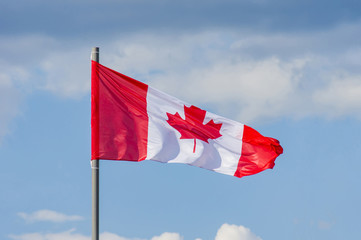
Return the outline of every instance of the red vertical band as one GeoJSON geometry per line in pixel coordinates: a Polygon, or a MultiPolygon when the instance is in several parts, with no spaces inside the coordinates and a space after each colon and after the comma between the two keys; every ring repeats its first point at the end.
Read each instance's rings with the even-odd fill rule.
{"type": "Polygon", "coordinates": [[[93,61],[91,63],[91,159],[94,160],[99,159],[99,105],[99,66],[97,62],[93,61]]]}
{"type": "Polygon", "coordinates": [[[279,141],[273,138],[263,136],[255,130],[245,125],[244,126],[242,149],[242,154],[239,160],[238,166],[234,176],[241,177],[250,175],[258,173],[264,170],[269,168],[273,168],[275,159],[281,154],[283,153],[283,148],[280,146],[279,141]]]}
{"type": "Polygon", "coordinates": [[[93,62],[94,67],[92,79],[94,80],[94,97],[92,94],[92,98],[96,102],[93,107],[94,117],[92,112],[92,130],[94,127],[94,139],[91,144],[94,145],[94,150],[92,150],[92,159],[124,160],[133,161],[140,161],[145,159],[147,155],[148,122],[147,107],[147,95],[148,85],[131,78],[106,67],[98,63],[93,62]],[[98,133],[95,132],[98,128],[98,133]]]}

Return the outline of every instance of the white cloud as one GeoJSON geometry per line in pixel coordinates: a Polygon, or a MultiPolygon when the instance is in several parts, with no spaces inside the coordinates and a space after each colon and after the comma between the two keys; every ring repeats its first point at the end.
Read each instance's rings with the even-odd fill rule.
{"type": "Polygon", "coordinates": [[[231,240],[262,240],[262,239],[251,232],[251,230],[241,225],[241,226],[226,224],[225,222],[218,231],[215,240],[226,240],[224,239],[231,240]]]}
{"type": "Polygon", "coordinates": [[[135,238],[127,238],[119,236],[117,234],[106,232],[100,234],[99,238],[103,240],[141,240],[143,239],[135,238]]]}
{"type": "MultiPolygon", "coordinates": [[[[243,122],[280,117],[305,117],[325,114],[330,117],[349,116],[359,116],[359,84],[361,73],[361,47],[357,37],[361,37],[361,21],[337,26],[323,31],[305,32],[291,32],[265,33],[232,29],[222,30],[218,29],[195,32],[137,32],[122,36],[113,36],[100,44],[100,62],[114,69],[151,84],[153,86],[194,104],[212,105],[217,113],[235,118],[243,122]]],[[[88,42],[56,39],[42,35],[30,35],[26,36],[1,36],[0,41],[0,100],[7,103],[0,106],[0,139],[9,132],[9,125],[13,118],[21,114],[21,100],[36,90],[49,91],[57,96],[69,98],[79,98],[89,93],[90,87],[90,56],[91,46],[88,42]]]]}
{"type": "MultiPolygon", "coordinates": [[[[218,111],[224,111],[223,114],[237,114],[237,117],[243,121],[251,121],[263,117],[277,117],[287,111],[296,93],[296,89],[299,83],[299,72],[302,68],[306,60],[301,59],[297,59],[289,63],[282,62],[280,59],[273,57],[259,61],[250,61],[226,62],[218,63],[209,69],[197,69],[192,71],[186,78],[194,81],[182,87],[178,92],[185,94],[194,101],[199,102],[203,104],[212,103],[219,106],[218,111]],[[287,104],[284,100],[288,99],[287,104]]],[[[164,76],[162,79],[158,79],[160,85],[167,86],[167,80],[164,76]]],[[[173,79],[180,81],[182,77],[173,76],[173,79]]]]}
{"type": "Polygon", "coordinates": [[[29,214],[22,212],[18,213],[18,217],[19,216],[25,220],[25,221],[30,222],[44,221],[57,222],[76,221],[83,220],[83,217],[75,215],[65,215],[65,214],[50,210],[39,210],[29,214]]]}
{"type": "MultiPolygon", "coordinates": [[[[89,236],[84,235],[74,232],[77,230],[73,229],[64,232],[54,233],[33,233],[18,235],[9,235],[10,238],[16,240],[65,240],[63,239],[70,240],[89,240],[92,238],[89,236]]],[[[103,240],[141,240],[143,239],[135,238],[125,238],[112,233],[106,232],[100,234],[99,238],[103,240]]]]}
{"type": "Polygon", "coordinates": [[[177,233],[172,233],[166,232],[160,235],[161,236],[156,236],[150,239],[153,240],[183,240],[183,237],[181,236],[177,233]]]}
{"type": "MultiPolygon", "coordinates": [[[[92,237],[88,236],[74,232],[77,230],[73,229],[72,229],[64,232],[54,233],[31,233],[19,235],[9,235],[9,238],[16,240],[62,240],[66,239],[67,240],[90,240],[91,238],[92,237]]],[[[146,239],[134,238],[128,238],[122,237],[116,234],[108,232],[104,232],[100,234],[99,238],[103,240],[144,240],[146,239]]],[[[157,237],[153,237],[152,240],[174,240],[183,239],[176,236],[179,236],[179,234],[173,233],[165,233],[157,237]]]]}
{"type": "Polygon", "coordinates": [[[90,54],[83,48],[70,49],[72,50],[52,52],[53,53],[40,61],[39,66],[44,75],[43,82],[39,87],[39,88],[63,97],[78,98],[84,96],[90,89],[90,54]]]}
{"type": "Polygon", "coordinates": [[[7,74],[0,74],[0,102],[2,103],[0,109],[0,143],[3,136],[7,135],[10,131],[8,127],[12,119],[16,116],[20,114],[19,106],[22,98],[20,91],[16,88],[10,78],[7,74]]]}
{"type": "Polygon", "coordinates": [[[325,88],[319,90],[314,92],[313,98],[315,103],[321,107],[323,113],[333,117],[338,116],[344,115],[351,112],[360,117],[361,119],[361,112],[359,111],[361,108],[361,75],[356,76],[344,77],[333,78],[328,84],[325,88]]]}
{"type": "MultiPolygon", "coordinates": [[[[110,52],[105,54],[104,63],[114,69],[149,83],[153,86],[195,104],[212,105],[218,113],[234,117],[243,122],[281,117],[290,117],[299,118],[323,114],[335,117],[347,115],[352,116],[359,115],[357,108],[360,101],[354,96],[358,94],[358,90],[353,90],[353,95],[348,95],[343,101],[333,102],[333,106],[338,108],[337,114],[329,114],[330,99],[335,99],[332,90],[335,86],[333,80],[340,72],[344,72],[349,78],[356,79],[361,75],[361,64],[358,60],[361,56],[361,48],[358,42],[352,41],[354,34],[361,35],[361,24],[357,22],[349,25],[341,25],[328,31],[296,33],[259,34],[217,30],[201,32],[197,34],[164,35],[160,34],[156,35],[139,33],[112,43],[110,52]]],[[[338,95],[347,95],[348,87],[358,87],[358,82],[354,81],[345,87],[338,89],[338,95]]]]}
{"type": "Polygon", "coordinates": [[[13,36],[15,37],[0,36],[0,75],[0,114],[0,143],[2,138],[10,132],[9,127],[12,121],[16,116],[21,115],[21,105],[28,95],[37,90],[49,91],[58,96],[76,98],[81,97],[89,92],[90,85],[89,80],[90,72],[89,53],[80,44],[74,44],[74,46],[64,46],[58,41],[46,36],[32,35],[30,36],[13,36]]]}
{"type": "MultiPolygon", "coordinates": [[[[16,240],[61,240],[65,239],[70,240],[90,240],[91,237],[77,233],[75,229],[71,229],[65,232],[53,233],[30,233],[19,235],[9,235],[10,238],[16,240]]],[[[258,237],[247,228],[243,226],[239,226],[226,224],[223,224],[218,231],[215,240],[263,240],[259,237],[258,237]]],[[[178,233],[174,233],[166,232],[160,235],[152,237],[150,240],[181,240],[185,239],[178,233]]],[[[102,232],[99,237],[103,240],[144,240],[146,239],[134,238],[128,238],[122,237],[116,234],[108,232],[102,232]]],[[[194,240],[202,240],[201,238],[197,238],[194,240]]]]}
{"type": "MultiPolygon", "coordinates": [[[[67,231],[58,233],[32,233],[20,235],[9,235],[10,238],[16,240],[65,240],[63,239],[72,240],[90,240],[90,237],[82,235],[83,234],[74,233],[76,229],[72,229],[67,231]]],[[[109,239],[108,240],[112,240],[113,239],[109,239]]],[[[103,240],[107,240],[107,239],[105,239],[103,240]]]]}

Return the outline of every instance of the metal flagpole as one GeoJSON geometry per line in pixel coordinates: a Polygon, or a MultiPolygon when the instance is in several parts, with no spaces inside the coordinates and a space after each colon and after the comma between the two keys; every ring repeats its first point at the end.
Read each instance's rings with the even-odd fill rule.
{"type": "MultiPolygon", "coordinates": [[[[91,160],[92,178],[92,240],[99,240],[99,160],[91,160]]],[[[97,47],[93,47],[92,49],[91,56],[91,60],[92,60],[99,63],[99,48],[97,47]]]]}

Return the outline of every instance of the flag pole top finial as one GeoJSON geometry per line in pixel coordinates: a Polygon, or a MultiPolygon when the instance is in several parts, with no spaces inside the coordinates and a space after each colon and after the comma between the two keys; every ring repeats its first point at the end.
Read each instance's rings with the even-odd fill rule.
{"type": "Polygon", "coordinates": [[[99,47],[93,47],[92,49],[91,56],[91,60],[96,61],[94,62],[99,62],[99,47]]]}

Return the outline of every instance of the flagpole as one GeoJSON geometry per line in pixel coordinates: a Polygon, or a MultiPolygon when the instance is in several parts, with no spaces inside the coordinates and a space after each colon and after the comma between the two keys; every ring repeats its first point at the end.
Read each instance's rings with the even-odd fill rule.
{"type": "MultiPolygon", "coordinates": [[[[99,240],[99,160],[91,160],[92,178],[92,240],[99,240]]],[[[92,49],[91,56],[91,60],[92,60],[99,63],[99,48],[97,47],[93,47],[92,49]]]]}

